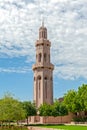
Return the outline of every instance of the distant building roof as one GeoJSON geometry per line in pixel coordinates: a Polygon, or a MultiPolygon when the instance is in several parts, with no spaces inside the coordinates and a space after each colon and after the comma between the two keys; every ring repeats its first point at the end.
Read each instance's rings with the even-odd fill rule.
{"type": "Polygon", "coordinates": [[[63,102],[64,98],[62,97],[61,96],[58,100],[59,102],[63,102]]]}

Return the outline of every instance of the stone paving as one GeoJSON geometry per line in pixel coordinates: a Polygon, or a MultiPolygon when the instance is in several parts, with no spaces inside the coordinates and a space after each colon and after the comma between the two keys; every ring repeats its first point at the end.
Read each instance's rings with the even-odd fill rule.
{"type": "MultiPolygon", "coordinates": [[[[30,126],[29,125],[28,130],[63,130],[65,129],[61,129],[51,128],[44,128],[38,127],[30,126]]],[[[78,125],[83,126],[87,126],[87,121],[86,123],[82,124],[84,123],[80,123],[74,124],[76,123],[64,124],[67,125],[78,125]]]]}
{"type": "Polygon", "coordinates": [[[47,128],[35,127],[31,126],[27,128],[29,129],[27,130],[63,130],[65,129],[61,129],[51,128],[47,128]]]}

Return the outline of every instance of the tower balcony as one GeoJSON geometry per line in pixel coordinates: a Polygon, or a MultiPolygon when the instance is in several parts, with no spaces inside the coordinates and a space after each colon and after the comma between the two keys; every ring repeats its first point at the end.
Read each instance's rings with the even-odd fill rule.
{"type": "Polygon", "coordinates": [[[51,42],[49,40],[45,39],[42,38],[42,39],[37,40],[35,44],[36,46],[41,45],[48,44],[46,45],[51,46],[51,42]]]}
{"type": "Polygon", "coordinates": [[[49,69],[54,70],[54,65],[50,63],[51,64],[47,64],[37,63],[38,64],[34,64],[32,67],[33,70],[40,69],[38,68],[44,69],[45,68],[49,69]]]}

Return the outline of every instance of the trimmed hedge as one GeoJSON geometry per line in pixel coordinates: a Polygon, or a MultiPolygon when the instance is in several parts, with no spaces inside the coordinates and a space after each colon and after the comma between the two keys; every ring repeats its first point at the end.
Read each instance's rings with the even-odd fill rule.
{"type": "Polygon", "coordinates": [[[87,122],[87,117],[77,117],[73,118],[73,121],[78,122],[87,122]]]}

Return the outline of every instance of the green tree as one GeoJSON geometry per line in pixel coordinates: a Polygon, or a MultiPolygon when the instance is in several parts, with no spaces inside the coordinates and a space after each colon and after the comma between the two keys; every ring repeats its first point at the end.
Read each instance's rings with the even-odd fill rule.
{"type": "Polygon", "coordinates": [[[67,110],[66,105],[63,104],[65,103],[61,102],[59,108],[59,115],[61,116],[68,115],[68,108],[67,110]]]}
{"type": "Polygon", "coordinates": [[[52,106],[48,104],[45,103],[39,107],[39,115],[42,116],[51,116],[52,114],[52,106]]]}
{"type": "Polygon", "coordinates": [[[58,116],[67,115],[68,113],[68,111],[65,105],[61,103],[60,103],[56,100],[53,105],[46,104],[46,103],[40,106],[39,110],[39,114],[42,116],[58,116]]]}
{"type": "Polygon", "coordinates": [[[52,106],[52,116],[63,116],[68,114],[68,111],[66,107],[63,103],[58,101],[59,100],[55,100],[54,104],[52,106]]]}
{"type": "Polygon", "coordinates": [[[80,111],[87,111],[87,84],[84,84],[78,88],[78,101],[80,105],[80,111]]]}
{"type": "Polygon", "coordinates": [[[32,103],[29,101],[26,101],[22,102],[23,109],[26,111],[27,125],[28,123],[28,118],[29,116],[33,116],[37,114],[37,111],[34,103],[32,103]]]}
{"type": "Polygon", "coordinates": [[[66,106],[69,112],[73,112],[74,113],[78,111],[78,106],[81,104],[78,103],[77,96],[77,92],[73,90],[71,90],[67,92],[64,97],[64,102],[63,102],[66,106]]]}
{"type": "Polygon", "coordinates": [[[25,118],[25,113],[24,109],[23,109],[21,104],[18,100],[13,98],[13,97],[9,95],[5,95],[0,101],[0,120],[3,122],[9,122],[9,125],[11,121],[16,121],[21,120],[25,118]]]}
{"type": "Polygon", "coordinates": [[[59,109],[60,111],[60,105],[58,101],[59,100],[55,100],[54,104],[52,106],[52,116],[59,116],[60,114],[59,109]]]}

